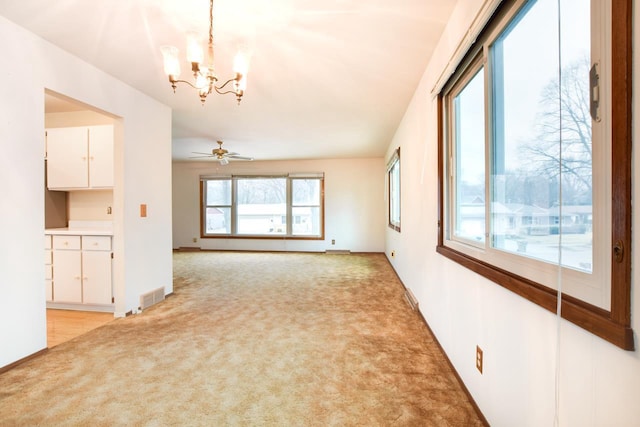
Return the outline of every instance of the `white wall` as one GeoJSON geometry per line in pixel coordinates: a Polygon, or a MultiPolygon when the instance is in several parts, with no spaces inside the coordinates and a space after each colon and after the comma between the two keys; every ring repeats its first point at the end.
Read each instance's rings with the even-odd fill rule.
{"type": "Polygon", "coordinates": [[[172,292],[171,223],[171,113],[170,109],[84,62],[0,17],[0,40],[4,40],[0,92],[0,178],[3,183],[3,204],[0,210],[0,234],[3,242],[0,252],[0,368],[46,348],[46,331],[43,253],[44,209],[44,94],[46,88],[93,106],[117,118],[115,150],[114,226],[116,235],[121,237],[114,239],[114,273],[117,313],[122,314],[138,306],[138,297],[142,292],[161,286],[172,292]],[[148,203],[149,216],[143,219],[138,217],[139,203],[148,203]]]}
{"type": "Polygon", "coordinates": [[[384,164],[382,158],[365,159],[233,162],[223,167],[216,162],[176,162],[173,166],[173,248],[199,246],[204,249],[297,251],[350,250],[354,252],[384,252],[385,207],[383,186],[384,182],[384,164]],[[200,239],[200,219],[199,176],[204,175],[221,174],[225,175],[240,174],[254,175],[261,174],[325,172],[325,240],[219,239],[200,239]],[[193,237],[198,237],[198,243],[193,243],[193,237]],[[331,239],[335,239],[335,245],[331,245],[331,239]]]}
{"type": "MultiPolygon", "coordinates": [[[[387,153],[388,158],[396,147],[401,146],[402,233],[387,230],[385,248],[386,254],[395,249],[396,257],[390,260],[403,282],[417,295],[422,313],[487,419],[492,426],[552,426],[554,421],[555,395],[555,362],[557,319],[555,315],[487,280],[436,253],[437,235],[437,105],[430,92],[458,42],[463,36],[484,1],[469,0],[459,3],[436,52],[429,65],[387,153]],[[484,351],[484,375],[475,370],[475,345],[480,345],[484,351]]],[[[638,352],[625,351],[563,320],[561,326],[559,401],[559,418],[561,426],[640,426],[640,357],[638,352]]],[[[632,316],[640,307],[640,293],[635,290],[632,294],[632,316]]],[[[633,200],[640,198],[640,178],[634,177],[633,200]]],[[[632,323],[637,348],[640,322],[635,314],[632,323]]],[[[633,96],[634,124],[640,109],[640,98],[633,96]]],[[[634,171],[640,164],[640,150],[634,150],[634,171]]],[[[636,25],[634,36],[635,47],[640,46],[640,32],[636,25]]],[[[634,141],[640,141],[640,128],[634,127],[634,141]]],[[[638,268],[633,268],[633,284],[638,284],[638,268]]],[[[634,10],[634,22],[640,22],[640,8],[634,10]]],[[[633,265],[638,265],[639,251],[634,251],[633,265]]],[[[633,224],[634,231],[640,226],[636,212],[633,224]]],[[[637,247],[640,237],[634,232],[633,247],[637,247]]],[[[640,49],[635,49],[634,63],[638,64],[640,49]]],[[[610,253],[595,255],[610,257],[610,253]]]]}

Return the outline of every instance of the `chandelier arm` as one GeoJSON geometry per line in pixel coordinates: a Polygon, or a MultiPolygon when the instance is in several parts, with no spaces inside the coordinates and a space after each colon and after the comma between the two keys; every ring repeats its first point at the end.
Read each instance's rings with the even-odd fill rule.
{"type": "Polygon", "coordinates": [[[222,95],[227,94],[235,94],[237,97],[238,93],[236,91],[232,90],[222,91],[218,88],[214,86],[214,88],[217,93],[222,95]]]}
{"type": "Polygon", "coordinates": [[[185,83],[191,87],[199,90],[200,88],[190,82],[186,80],[171,80],[171,83],[175,85],[177,83],[185,83]]]}
{"type": "MultiPolygon", "coordinates": [[[[235,78],[230,79],[226,81],[221,85],[220,86],[216,86],[214,85],[215,90],[219,93],[220,93],[220,90],[224,89],[229,83],[234,82],[236,82],[240,79],[236,76],[235,78]]],[[[233,91],[234,93],[236,92],[234,91],[233,91]]]]}

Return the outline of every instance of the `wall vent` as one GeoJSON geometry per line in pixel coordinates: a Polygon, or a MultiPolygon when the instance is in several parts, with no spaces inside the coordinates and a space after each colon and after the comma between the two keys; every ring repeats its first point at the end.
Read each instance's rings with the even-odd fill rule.
{"type": "Polygon", "coordinates": [[[412,309],[412,310],[417,311],[418,309],[418,301],[410,289],[407,288],[404,295],[407,302],[412,309]]]}
{"type": "Polygon", "coordinates": [[[143,310],[165,299],[165,294],[164,287],[161,287],[141,295],[140,298],[140,305],[139,310],[143,310]]]}
{"type": "Polygon", "coordinates": [[[201,248],[199,247],[184,247],[182,246],[177,249],[178,252],[197,252],[201,251],[201,248]]]}
{"type": "Polygon", "coordinates": [[[325,253],[327,254],[331,254],[346,255],[351,254],[351,251],[349,250],[326,250],[325,253]]]}

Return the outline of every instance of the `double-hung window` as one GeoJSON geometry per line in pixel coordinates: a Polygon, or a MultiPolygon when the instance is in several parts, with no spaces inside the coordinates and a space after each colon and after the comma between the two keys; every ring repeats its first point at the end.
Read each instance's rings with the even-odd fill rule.
{"type": "Polygon", "coordinates": [[[298,236],[318,236],[322,235],[322,181],[317,178],[300,177],[290,177],[291,189],[291,234],[298,236]]]}
{"type": "Polygon", "coordinates": [[[623,348],[633,349],[633,334],[630,328],[630,59],[630,0],[512,0],[501,5],[442,90],[439,98],[441,121],[440,150],[440,207],[439,252],[554,312],[560,294],[562,316],[623,348]]]}
{"type": "Polygon", "coordinates": [[[307,238],[312,239],[322,239],[324,234],[323,207],[324,198],[323,187],[324,178],[322,174],[293,174],[278,176],[214,176],[201,178],[201,237],[307,238]]]}

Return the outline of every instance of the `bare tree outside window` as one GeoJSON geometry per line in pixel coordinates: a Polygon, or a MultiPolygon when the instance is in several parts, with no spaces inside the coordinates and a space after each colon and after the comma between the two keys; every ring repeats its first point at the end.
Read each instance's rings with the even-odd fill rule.
{"type": "MultiPolygon", "coordinates": [[[[569,205],[592,205],[592,129],[589,108],[589,90],[588,86],[589,64],[588,58],[584,58],[568,65],[562,69],[562,78],[561,85],[557,79],[552,80],[542,91],[539,105],[541,110],[538,116],[537,134],[536,139],[520,146],[522,158],[529,160],[521,164],[528,166],[529,175],[545,176],[556,184],[562,175],[562,193],[563,203],[569,205]]],[[[559,202],[557,198],[547,201],[550,207],[559,202]]]]}

